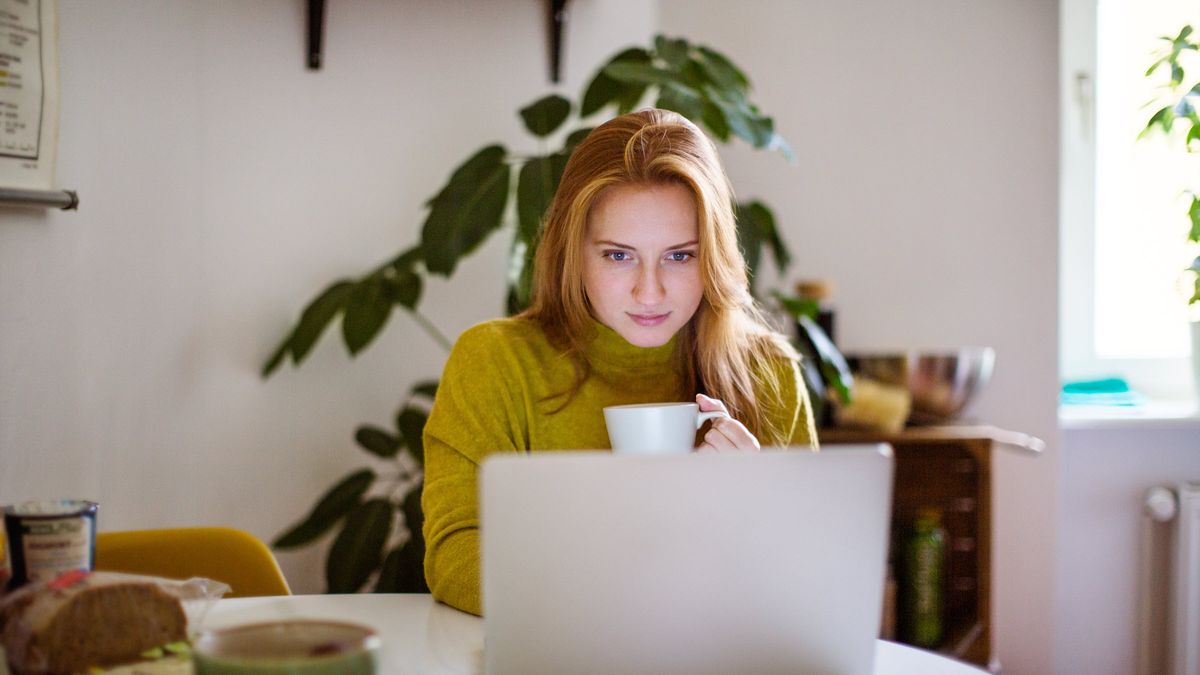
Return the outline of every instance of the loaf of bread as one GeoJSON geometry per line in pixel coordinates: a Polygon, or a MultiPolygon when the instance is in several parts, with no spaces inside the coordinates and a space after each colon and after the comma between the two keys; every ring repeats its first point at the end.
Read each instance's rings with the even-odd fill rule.
{"type": "Polygon", "coordinates": [[[20,590],[8,597],[0,611],[0,636],[11,667],[17,674],[81,673],[95,667],[106,667],[139,660],[142,653],[157,646],[186,639],[187,619],[179,598],[154,581],[122,574],[77,572],[68,574],[46,584],[20,590]]]}

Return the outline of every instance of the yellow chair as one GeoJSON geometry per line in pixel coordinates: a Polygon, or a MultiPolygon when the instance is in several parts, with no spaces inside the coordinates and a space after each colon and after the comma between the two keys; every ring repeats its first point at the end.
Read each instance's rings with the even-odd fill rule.
{"type": "Polygon", "coordinates": [[[227,527],[195,527],[187,528],[108,532],[96,534],[95,570],[133,573],[181,579],[193,577],[204,577],[227,583],[232,589],[225,597],[291,595],[286,580],[271,551],[263,542],[247,532],[227,527]]]}

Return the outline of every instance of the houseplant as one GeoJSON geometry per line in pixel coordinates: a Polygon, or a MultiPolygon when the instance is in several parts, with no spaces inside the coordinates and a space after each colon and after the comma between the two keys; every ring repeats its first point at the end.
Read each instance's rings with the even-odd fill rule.
{"type": "MultiPolygon", "coordinates": [[[[746,75],[722,54],[704,46],[658,36],[649,47],[631,47],[613,56],[588,83],[578,105],[554,93],[518,110],[526,129],[543,144],[553,135],[564,139],[560,148],[545,154],[521,155],[497,144],[485,146],[459,165],[439,192],[430,199],[419,242],[358,278],[336,280],[307,305],[295,327],[286,335],[261,371],[266,378],[288,359],[297,365],[303,362],[329,324],[340,318],[343,341],[353,356],[373,342],[396,308],[406,311],[447,349],[450,343],[418,309],[424,280],[429,273],[449,277],[463,260],[493,234],[507,226],[513,232],[505,308],[511,314],[522,310],[530,300],[532,261],[542,217],[553,196],[570,153],[592,128],[583,121],[601,112],[627,113],[646,101],[688,116],[721,143],[738,137],[758,148],[776,150],[790,159],[791,151],[768,118],[749,99],[750,84],[746,75]],[[506,222],[509,202],[515,202],[515,222],[506,222]]],[[[437,384],[428,382],[413,386],[389,429],[364,424],[354,435],[359,446],[392,467],[383,475],[368,467],[351,473],[329,489],[307,516],[273,542],[278,549],[309,545],[332,529],[339,529],[326,559],[326,579],[329,592],[354,592],[375,578],[375,591],[426,591],[421,566],[425,546],[420,532],[421,434],[437,384]],[[403,517],[405,528],[396,528],[395,515],[403,517]]],[[[766,251],[782,274],[791,260],[769,208],[759,201],[736,204],[739,239],[753,280],[766,251]]],[[[815,340],[810,357],[821,369],[806,369],[807,381],[844,390],[850,374],[829,340],[815,340]]],[[[778,294],[786,312],[801,316],[815,313],[816,307],[778,294]]],[[[807,329],[821,331],[811,320],[807,329]]]]}
{"type": "MultiPolygon", "coordinates": [[[[1180,144],[1186,152],[1195,152],[1200,146],[1200,115],[1196,107],[1200,99],[1200,78],[1188,79],[1184,59],[1195,61],[1200,50],[1200,41],[1192,39],[1194,31],[1192,25],[1185,25],[1175,37],[1165,36],[1159,38],[1165,43],[1146,73],[1146,77],[1154,77],[1156,72],[1164,70],[1169,72],[1169,78],[1162,88],[1162,95],[1152,102],[1157,108],[1148,120],[1138,138],[1144,138],[1157,130],[1180,144]]],[[[1193,308],[1192,333],[1192,359],[1197,391],[1200,392],[1200,310],[1200,290],[1200,254],[1185,271],[1191,278],[1189,305],[1193,308]]],[[[1196,188],[1185,191],[1189,226],[1187,240],[1194,246],[1200,244],[1200,193],[1196,188]]]]}

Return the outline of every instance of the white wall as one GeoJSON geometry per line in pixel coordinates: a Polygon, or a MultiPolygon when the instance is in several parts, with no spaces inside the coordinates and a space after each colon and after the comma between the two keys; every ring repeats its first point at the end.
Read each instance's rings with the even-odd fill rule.
{"type": "Polygon", "coordinates": [[[1153,486],[1200,480],[1200,422],[1194,421],[1157,426],[1146,425],[1063,431],[1061,452],[1060,523],[1057,590],[1060,608],[1056,638],[1058,672],[1071,672],[1118,675],[1136,672],[1139,594],[1139,570],[1142,540],[1142,510],[1144,491],[1153,486]]]}
{"type": "MultiPolygon", "coordinates": [[[[361,422],[386,423],[410,381],[439,373],[443,355],[411,322],[397,319],[377,345],[353,363],[328,337],[303,368],[261,382],[256,372],[306,300],[337,275],[354,274],[414,241],[426,199],[459,160],[488,141],[525,139],[514,110],[548,90],[541,0],[329,3],[325,70],[305,71],[303,3],[292,0],[158,2],[61,0],[62,122],[59,183],[81,192],[80,213],[0,210],[0,501],[75,494],[102,501],[102,527],[111,529],[224,522],[270,537],[302,514],[329,483],[362,461],[350,435],[361,422]]],[[[848,348],[989,343],[999,351],[998,372],[974,411],[980,419],[1053,439],[1055,374],[1056,8],[1039,0],[755,3],[574,0],[566,50],[566,94],[576,96],[590,68],[619,47],[644,41],[656,27],[713,44],[745,67],[801,159],[798,166],[735,146],[725,156],[741,196],[761,196],[777,210],[801,274],[835,281],[842,342],[848,348]]],[[[996,598],[1000,654],[1011,673],[1050,672],[1053,524],[1055,451],[1034,461],[1002,454],[996,472],[996,598]]],[[[432,287],[424,307],[450,335],[499,309],[504,247],[498,242],[481,252],[449,285],[432,287]]],[[[313,551],[282,558],[297,590],[320,589],[320,555],[313,551]]]]}
{"type": "MultiPolygon", "coordinates": [[[[60,495],[100,500],[102,530],[222,523],[270,538],[307,512],[321,492],[367,457],[353,446],[353,430],[364,421],[386,425],[411,382],[439,374],[445,355],[413,322],[397,315],[378,343],[352,363],[329,335],[303,367],[262,382],[257,372],[304,305],[327,281],[366,270],[417,239],[425,201],[468,154],[495,140],[522,152],[536,151],[515,110],[550,91],[543,1],[434,2],[381,0],[329,3],[324,70],[305,70],[305,3],[294,0],[60,1],[61,113],[60,185],[80,191],[79,213],[0,209],[0,503],[60,495]]],[[[656,7],[636,0],[576,0],[566,39],[563,93],[576,99],[592,68],[620,48],[649,40],[656,20],[656,7]]],[[[452,284],[429,287],[424,308],[451,338],[467,326],[501,312],[505,245],[498,240],[462,268],[452,284]]],[[[299,592],[323,589],[320,550],[281,556],[286,574],[299,592]]]]}
{"type": "Polygon", "coordinates": [[[828,278],[836,284],[839,342],[847,349],[985,344],[997,350],[996,374],[972,412],[977,419],[1040,436],[1052,447],[1037,460],[1000,452],[995,469],[994,590],[997,650],[1006,673],[1049,673],[1053,667],[1053,572],[1056,463],[1057,105],[1057,4],[1040,0],[913,0],[905,2],[882,0],[729,3],[718,0],[660,0],[662,31],[713,44],[733,57],[752,76],[760,103],[798,154],[799,166],[788,168],[780,158],[736,147],[724,155],[740,198],[761,197],[774,207],[795,256],[793,276],[828,278]]]}

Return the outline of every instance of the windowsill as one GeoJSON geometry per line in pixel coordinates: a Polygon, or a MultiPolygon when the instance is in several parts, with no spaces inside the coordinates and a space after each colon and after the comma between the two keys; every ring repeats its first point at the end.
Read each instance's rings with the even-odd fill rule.
{"type": "Polygon", "coordinates": [[[1066,430],[1135,429],[1157,429],[1200,428],[1200,408],[1195,400],[1181,401],[1152,401],[1142,405],[1125,407],[1087,406],[1060,406],[1058,411],[1059,429],[1066,430]]]}

